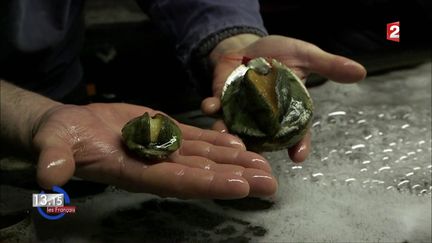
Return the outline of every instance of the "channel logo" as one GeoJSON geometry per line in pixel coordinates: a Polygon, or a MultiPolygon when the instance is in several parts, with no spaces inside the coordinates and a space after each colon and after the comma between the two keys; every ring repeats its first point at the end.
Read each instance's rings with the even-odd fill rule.
{"type": "Polygon", "coordinates": [[[70,206],[70,199],[67,193],[61,188],[57,186],[53,186],[52,192],[53,191],[57,193],[51,193],[49,194],[42,191],[38,194],[33,194],[32,200],[32,204],[38,211],[41,216],[47,219],[52,220],[57,220],[63,217],[67,214],[76,213],[76,206],[70,206]]]}
{"type": "Polygon", "coordinates": [[[389,23],[387,25],[387,40],[393,41],[396,42],[400,42],[400,23],[398,20],[397,22],[389,23]]]}

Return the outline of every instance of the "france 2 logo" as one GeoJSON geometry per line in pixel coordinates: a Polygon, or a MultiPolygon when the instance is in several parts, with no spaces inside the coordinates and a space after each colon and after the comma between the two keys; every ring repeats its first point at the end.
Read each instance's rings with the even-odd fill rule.
{"type": "Polygon", "coordinates": [[[400,23],[398,20],[397,22],[389,23],[387,25],[387,40],[393,41],[396,42],[400,42],[400,23]]]}

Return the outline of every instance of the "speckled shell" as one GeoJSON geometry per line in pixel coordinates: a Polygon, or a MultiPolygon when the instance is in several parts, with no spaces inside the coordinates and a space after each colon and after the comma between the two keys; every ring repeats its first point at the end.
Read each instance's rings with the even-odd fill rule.
{"type": "Polygon", "coordinates": [[[256,58],[249,61],[247,65],[242,64],[231,73],[226,82],[221,97],[224,121],[230,132],[239,136],[250,150],[255,151],[270,151],[282,149],[293,146],[302,139],[310,126],[313,113],[313,106],[311,98],[306,88],[301,81],[288,67],[274,59],[267,60],[263,58],[256,58]],[[270,96],[274,100],[268,100],[270,96]]]}

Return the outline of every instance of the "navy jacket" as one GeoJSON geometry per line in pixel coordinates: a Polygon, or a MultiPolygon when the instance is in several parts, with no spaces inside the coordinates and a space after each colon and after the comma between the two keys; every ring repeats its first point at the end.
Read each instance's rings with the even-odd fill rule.
{"type": "MultiPolygon", "coordinates": [[[[55,99],[60,100],[78,85],[82,78],[82,71],[79,59],[79,52],[82,46],[84,26],[82,13],[84,0],[0,0],[0,78],[55,99]]],[[[260,35],[265,35],[266,31],[259,13],[259,4],[257,0],[137,0],[140,5],[160,27],[162,31],[175,43],[179,59],[187,66],[191,61],[194,55],[207,55],[219,41],[230,36],[242,33],[254,33],[260,35]]]]}

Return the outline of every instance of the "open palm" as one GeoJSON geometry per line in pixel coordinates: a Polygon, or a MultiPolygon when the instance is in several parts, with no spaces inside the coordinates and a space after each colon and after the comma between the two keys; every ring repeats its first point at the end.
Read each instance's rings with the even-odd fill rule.
{"type": "MultiPolygon", "coordinates": [[[[221,52],[216,48],[211,55],[214,61],[213,90],[213,96],[203,101],[202,108],[205,113],[210,114],[218,112],[221,107],[220,102],[220,98],[225,81],[229,75],[241,62],[243,57],[253,58],[258,57],[268,57],[275,58],[289,67],[303,80],[312,72],[317,73],[334,81],[345,83],[352,83],[364,79],[366,72],[363,66],[347,58],[325,52],[313,44],[296,39],[282,36],[272,35],[255,40],[242,48],[235,48],[223,47],[221,52]]],[[[306,157],[310,148],[310,136],[308,133],[305,138],[296,145],[289,149],[290,157],[297,162],[303,161],[306,157]]],[[[218,130],[226,129],[222,122],[217,122],[215,128],[218,130]]]]}
{"type": "Polygon", "coordinates": [[[267,161],[259,155],[245,150],[240,140],[230,135],[179,124],[183,134],[182,146],[165,161],[157,163],[146,163],[129,154],[121,141],[121,129],[126,122],[148,111],[152,115],[157,112],[141,106],[125,104],[92,104],[84,106],[61,105],[47,112],[41,119],[34,132],[33,141],[35,148],[39,153],[38,169],[37,173],[39,184],[46,188],[50,188],[54,185],[63,185],[74,175],[85,179],[115,185],[133,191],[153,193],[162,196],[169,196],[185,198],[241,198],[247,196],[266,196],[274,194],[277,188],[277,183],[270,173],[270,167],[267,161]]]}

